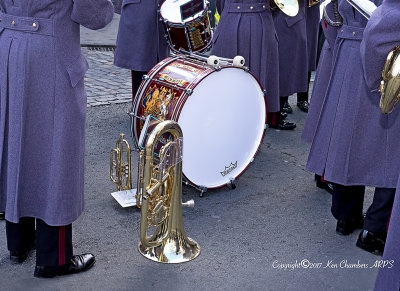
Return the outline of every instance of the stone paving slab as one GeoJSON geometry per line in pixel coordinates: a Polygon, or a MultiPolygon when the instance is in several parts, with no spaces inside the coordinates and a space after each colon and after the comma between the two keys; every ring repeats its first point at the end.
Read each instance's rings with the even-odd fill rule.
{"type": "Polygon", "coordinates": [[[82,48],[83,53],[89,62],[89,69],[86,75],[85,80],[87,95],[87,106],[89,107],[114,104],[131,102],[132,98],[131,89],[131,74],[129,70],[120,68],[113,64],[114,53],[113,51],[91,50],[88,48],[82,48]]]}

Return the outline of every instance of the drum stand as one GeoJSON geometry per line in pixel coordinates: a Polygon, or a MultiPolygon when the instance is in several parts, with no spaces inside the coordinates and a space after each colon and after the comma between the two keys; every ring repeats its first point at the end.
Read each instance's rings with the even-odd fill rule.
{"type": "MultiPolygon", "coordinates": [[[[184,177],[183,176],[182,183],[183,183],[188,186],[190,186],[194,188],[200,192],[199,195],[200,198],[204,197],[204,193],[208,191],[208,188],[205,186],[197,186],[191,183],[184,177]]],[[[235,180],[234,178],[230,178],[230,181],[225,185],[231,190],[237,189],[236,188],[235,180]]]]}

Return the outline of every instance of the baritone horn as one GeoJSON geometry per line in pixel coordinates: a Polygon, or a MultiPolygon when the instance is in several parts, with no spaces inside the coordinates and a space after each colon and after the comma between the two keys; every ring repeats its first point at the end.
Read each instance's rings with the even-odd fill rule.
{"type": "Polygon", "coordinates": [[[116,143],[116,148],[112,149],[110,153],[110,179],[117,185],[118,191],[120,191],[132,189],[131,168],[131,150],[128,142],[124,137],[125,135],[121,133],[119,138],[116,143]]]}
{"type": "Polygon", "coordinates": [[[284,13],[289,16],[293,17],[297,15],[299,11],[299,7],[298,0],[270,0],[270,6],[271,10],[278,8],[284,13]]]}
{"type": "Polygon", "coordinates": [[[200,254],[200,248],[197,242],[187,237],[184,230],[182,215],[182,206],[194,207],[193,200],[182,204],[182,148],[183,142],[182,131],[178,123],[169,120],[159,123],[150,134],[146,143],[145,148],[141,153],[138,177],[138,188],[136,196],[136,200],[141,202],[136,205],[141,208],[140,239],[138,250],[142,255],[151,260],[164,263],[180,263],[192,260],[200,254]],[[160,138],[167,133],[172,136],[161,149],[156,160],[155,153],[156,146],[160,138]],[[152,234],[148,236],[149,228],[155,229],[152,234]]]}
{"type": "Polygon", "coordinates": [[[380,109],[382,113],[387,114],[391,113],[399,101],[400,97],[400,46],[397,46],[389,52],[386,62],[384,66],[382,74],[383,80],[381,81],[380,88],[381,99],[380,100],[380,109]]]}

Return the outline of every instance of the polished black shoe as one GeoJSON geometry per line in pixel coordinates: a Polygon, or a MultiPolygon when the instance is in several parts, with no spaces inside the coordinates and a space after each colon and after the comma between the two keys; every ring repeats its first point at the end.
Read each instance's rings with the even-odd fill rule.
{"type": "Polygon", "coordinates": [[[308,112],[309,108],[309,102],[307,101],[301,101],[297,102],[297,105],[300,109],[301,110],[305,112],[308,112]]]}
{"type": "Polygon", "coordinates": [[[0,220],[5,220],[5,213],[4,212],[0,212],[0,220]]]}
{"type": "Polygon", "coordinates": [[[364,220],[362,216],[360,218],[347,220],[339,220],[337,221],[336,232],[341,235],[348,235],[352,233],[355,229],[360,229],[364,226],[363,225],[364,220]]]}
{"type": "Polygon", "coordinates": [[[282,111],[283,111],[289,114],[293,112],[293,111],[289,103],[287,102],[285,102],[283,106],[282,111]]]}
{"type": "Polygon", "coordinates": [[[276,126],[270,125],[271,128],[273,128],[281,130],[294,130],[292,129],[296,128],[296,124],[295,123],[289,122],[283,120],[279,122],[276,126]]]}
{"type": "Polygon", "coordinates": [[[375,233],[365,230],[361,230],[360,234],[356,243],[356,245],[360,248],[376,255],[378,255],[382,256],[383,254],[384,249],[386,240],[386,233],[375,233]]]}
{"type": "Polygon", "coordinates": [[[64,266],[55,267],[43,266],[35,266],[34,277],[51,278],[57,276],[72,274],[83,272],[91,268],[95,263],[95,257],[93,254],[87,253],[88,254],[74,255],[69,263],[64,266]]]}

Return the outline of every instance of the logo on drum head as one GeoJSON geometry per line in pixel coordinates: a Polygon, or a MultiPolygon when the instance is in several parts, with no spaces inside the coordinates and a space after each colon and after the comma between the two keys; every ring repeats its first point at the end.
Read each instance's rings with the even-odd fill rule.
{"type": "Polygon", "coordinates": [[[230,173],[231,172],[235,169],[237,168],[237,161],[234,163],[231,162],[229,166],[225,166],[225,167],[224,171],[220,172],[223,177],[230,173]]]}

